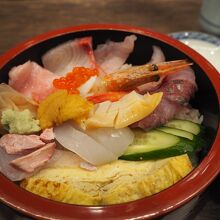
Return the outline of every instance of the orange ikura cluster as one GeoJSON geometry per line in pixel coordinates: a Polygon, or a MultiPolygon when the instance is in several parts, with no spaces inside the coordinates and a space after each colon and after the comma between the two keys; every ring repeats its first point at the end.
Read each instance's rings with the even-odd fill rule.
{"type": "Polygon", "coordinates": [[[74,94],[79,94],[79,92],[78,87],[79,87],[86,82],[89,78],[93,76],[98,75],[98,70],[96,69],[87,68],[83,67],[77,67],[73,68],[72,72],[68,73],[65,77],[62,77],[58,79],[55,79],[53,82],[54,87],[58,89],[66,89],[69,93],[74,94]]]}

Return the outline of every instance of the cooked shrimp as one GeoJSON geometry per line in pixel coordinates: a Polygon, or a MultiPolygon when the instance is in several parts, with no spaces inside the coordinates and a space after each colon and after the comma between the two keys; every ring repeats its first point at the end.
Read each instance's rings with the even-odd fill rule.
{"type": "Polygon", "coordinates": [[[185,60],[175,60],[177,61],[161,62],[163,63],[153,64],[149,64],[138,66],[134,66],[127,69],[119,70],[108,74],[103,77],[96,85],[96,86],[95,90],[103,92],[104,91],[126,91],[134,89],[138,86],[147,82],[151,82],[156,81],[158,80],[160,76],[168,75],[174,73],[175,73],[193,64],[185,60]]]}

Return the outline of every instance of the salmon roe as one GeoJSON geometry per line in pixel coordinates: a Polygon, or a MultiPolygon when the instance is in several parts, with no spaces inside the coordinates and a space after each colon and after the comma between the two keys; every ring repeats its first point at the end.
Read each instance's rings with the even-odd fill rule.
{"type": "Polygon", "coordinates": [[[65,77],[62,77],[58,79],[55,79],[53,82],[54,87],[58,89],[65,89],[70,93],[75,94],[79,94],[79,92],[78,87],[79,87],[86,82],[89,78],[93,76],[98,75],[98,73],[97,69],[93,69],[82,67],[77,67],[73,68],[72,72],[68,73],[65,77]]]}

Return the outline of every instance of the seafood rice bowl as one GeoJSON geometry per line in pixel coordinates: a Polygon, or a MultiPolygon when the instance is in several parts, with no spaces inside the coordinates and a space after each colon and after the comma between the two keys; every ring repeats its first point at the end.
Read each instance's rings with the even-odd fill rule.
{"type": "MultiPolygon", "coordinates": [[[[160,41],[160,34],[144,34],[139,31],[113,30],[104,29],[96,30],[91,27],[88,31],[76,31],[65,33],[44,40],[23,51],[5,65],[1,70],[3,77],[0,86],[0,108],[1,118],[0,129],[1,133],[0,144],[0,171],[9,180],[13,181],[17,188],[28,195],[32,195],[34,199],[48,203],[53,200],[64,207],[66,203],[87,208],[88,206],[105,207],[118,204],[124,205],[147,201],[157,197],[182,184],[187,177],[198,170],[201,162],[206,155],[215,138],[218,125],[218,116],[209,113],[218,108],[218,103],[216,94],[208,78],[192,56],[195,52],[172,39],[162,36],[165,41],[160,41]],[[215,100],[208,106],[201,102],[201,97],[215,100]],[[187,55],[181,52],[178,47],[190,51],[187,55]],[[201,89],[205,79],[209,82],[201,89]],[[177,48],[171,46],[172,41],[176,44],[177,48]]],[[[146,216],[151,210],[145,211],[146,216]]],[[[162,201],[157,206],[161,207],[162,201]]]]}

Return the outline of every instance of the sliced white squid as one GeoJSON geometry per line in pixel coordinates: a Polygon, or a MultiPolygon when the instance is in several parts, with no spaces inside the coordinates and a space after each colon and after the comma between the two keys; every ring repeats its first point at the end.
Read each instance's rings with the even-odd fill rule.
{"type": "Polygon", "coordinates": [[[121,156],[126,150],[129,144],[131,144],[133,140],[134,136],[133,132],[127,127],[125,128],[118,129],[112,128],[105,128],[91,129],[86,131],[87,134],[98,142],[105,146],[105,148],[117,155],[121,156]]]}
{"type": "Polygon", "coordinates": [[[107,149],[101,144],[99,143],[88,135],[78,130],[69,122],[66,122],[61,125],[55,128],[54,131],[56,140],[65,148],[77,154],[82,158],[88,162],[94,165],[99,165],[107,163],[112,161],[117,160],[118,156],[107,149]]]}

